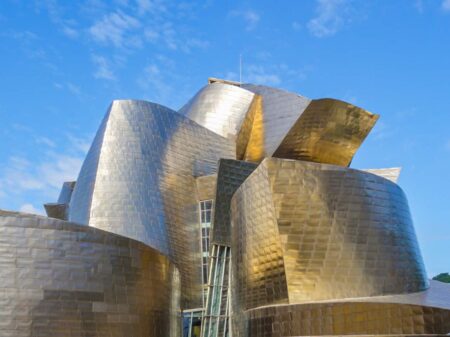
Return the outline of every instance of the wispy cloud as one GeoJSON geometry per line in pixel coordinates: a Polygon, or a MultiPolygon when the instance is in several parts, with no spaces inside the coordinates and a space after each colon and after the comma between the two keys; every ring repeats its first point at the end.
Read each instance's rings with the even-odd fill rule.
{"type": "Polygon", "coordinates": [[[269,85],[278,85],[281,83],[281,79],[279,73],[276,73],[272,70],[270,70],[265,67],[257,65],[250,65],[246,67],[244,81],[251,83],[269,85]]]}
{"type": "Polygon", "coordinates": [[[78,37],[79,33],[75,26],[76,26],[76,22],[72,19],[69,20],[64,18],[66,10],[59,1],[55,0],[40,0],[36,2],[36,9],[38,10],[45,9],[48,13],[50,20],[58,27],[59,31],[63,33],[66,36],[73,39],[78,37]]]}
{"type": "MultiPolygon", "coordinates": [[[[284,64],[274,64],[270,62],[270,56],[263,55],[262,58],[264,61],[260,63],[252,63],[248,64],[244,63],[242,69],[242,82],[247,83],[275,86],[295,82],[302,81],[306,79],[309,69],[305,67],[301,69],[294,69],[284,64]]],[[[233,71],[229,71],[224,76],[225,79],[236,81],[240,81],[237,72],[233,71]]]]}
{"type": "Polygon", "coordinates": [[[45,145],[45,146],[53,148],[57,146],[56,145],[53,141],[46,137],[39,136],[35,138],[36,143],[40,145],[45,145]]]}
{"type": "Polygon", "coordinates": [[[442,3],[442,9],[445,11],[450,11],[450,0],[443,0],[442,3]]]}
{"type": "Polygon", "coordinates": [[[31,210],[30,205],[41,204],[56,198],[64,181],[71,181],[76,179],[80,170],[86,150],[87,139],[78,138],[68,135],[67,146],[63,149],[58,149],[56,144],[46,137],[37,137],[35,141],[44,146],[39,148],[38,152],[33,155],[23,156],[11,156],[0,169],[0,201],[27,200],[21,205],[31,210]]]}
{"type": "Polygon", "coordinates": [[[104,17],[90,27],[89,32],[93,39],[106,45],[111,44],[116,47],[122,47],[131,43],[133,44],[140,43],[135,36],[129,36],[128,32],[132,31],[142,26],[138,19],[120,11],[117,11],[103,16],[104,17]]]}
{"type": "Polygon", "coordinates": [[[246,25],[245,29],[248,31],[255,29],[260,21],[260,15],[255,11],[250,9],[248,10],[233,10],[228,14],[232,17],[239,17],[243,19],[246,25]]]}
{"type": "Polygon", "coordinates": [[[97,55],[92,55],[92,60],[96,68],[94,73],[94,77],[98,79],[103,79],[112,81],[116,79],[116,77],[111,67],[110,63],[105,57],[97,55]]]}
{"type": "Polygon", "coordinates": [[[44,213],[42,209],[38,209],[33,205],[30,203],[26,203],[22,205],[19,210],[20,212],[29,213],[33,214],[44,215],[44,213]]]}
{"type": "Polygon", "coordinates": [[[317,0],[316,17],[312,18],[308,23],[307,26],[311,34],[320,38],[332,36],[338,32],[347,22],[351,21],[351,0],[317,0]]]}

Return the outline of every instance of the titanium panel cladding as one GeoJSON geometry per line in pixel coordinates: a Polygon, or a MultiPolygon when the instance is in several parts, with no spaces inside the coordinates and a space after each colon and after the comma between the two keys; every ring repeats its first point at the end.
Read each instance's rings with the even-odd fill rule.
{"type": "Polygon", "coordinates": [[[200,90],[188,103],[179,110],[179,113],[191,119],[206,128],[226,138],[235,140],[240,129],[243,121],[251,105],[254,95],[253,93],[237,86],[223,83],[216,82],[207,85],[200,90]]]}
{"type": "Polygon", "coordinates": [[[322,99],[318,100],[313,100],[285,136],[283,140],[272,156],[274,157],[301,160],[345,166],[349,166],[356,152],[368,134],[375,124],[379,117],[367,111],[345,102],[332,99],[322,99]]]}
{"type": "Polygon", "coordinates": [[[179,301],[180,290],[179,273],[173,264],[159,252],[139,242],[100,230],[59,220],[27,214],[0,211],[0,251],[1,257],[0,280],[0,337],[7,337],[73,337],[90,336],[127,337],[131,336],[178,337],[180,332],[179,301]]]}
{"type": "MultiPolygon", "coordinates": [[[[248,84],[243,84],[242,88],[246,89],[258,95],[262,96],[263,117],[262,124],[260,127],[263,138],[263,148],[259,157],[251,156],[245,159],[255,161],[260,161],[265,157],[271,157],[283,139],[311,101],[310,99],[297,94],[278,89],[265,86],[248,84]]],[[[249,142],[249,148],[255,149],[256,144],[249,142]]],[[[255,137],[254,141],[259,143],[259,137],[255,137]]],[[[247,155],[257,152],[254,150],[247,155]]]]}
{"type": "Polygon", "coordinates": [[[183,293],[182,304],[183,308],[201,308],[201,269],[200,236],[196,177],[214,174],[217,170],[217,163],[220,158],[235,158],[235,148],[233,142],[224,138],[169,109],[160,105],[143,101],[114,101],[107,114],[82,167],[70,204],[70,220],[102,229],[141,241],[161,251],[172,259],[180,270],[183,293]]]}
{"type": "Polygon", "coordinates": [[[398,180],[401,172],[401,168],[399,167],[395,167],[393,168],[373,169],[364,169],[363,171],[371,173],[385,178],[395,183],[397,183],[398,180]]]}
{"type": "Polygon", "coordinates": [[[215,208],[211,242],[218,244],[230,246],[231,242],[230,205],[232,197],[234,193],[250,174],[254,171],[257,166],[257,164],[249,162],[226,159],[221,159],[219,162],[219,169],[217,181],[215,208]]]}
{"type": "Polygon", "coordinates": [[[406,293],[421,291],[428,287],[428,282],[405,195],[397,185],[388,180],[372,174],[338,166],[270,158],[264,160],[235,193],[232,202],[232,264],[236,271],[237,296],[253,299],[252,303],[246,302],[248,308],[253,303],[260,305],[272,303],[268,294],[278,294],[282,283],[287,282],[289,303],[319,300],[406,293]]]}
{"type": "Polygon", "coordinates": [[[236,336],[260,337],[311,336],[342,336],[346,335],[361,336],[397,335],[401,336],[410,335],[445,335],[450,332],[450,310],[433,307],[415,305],[392,303],[350,302],[327,302],[298,305],[284,305],[261,308],[251,310],[246,313],[248,332],[236,336]]]}

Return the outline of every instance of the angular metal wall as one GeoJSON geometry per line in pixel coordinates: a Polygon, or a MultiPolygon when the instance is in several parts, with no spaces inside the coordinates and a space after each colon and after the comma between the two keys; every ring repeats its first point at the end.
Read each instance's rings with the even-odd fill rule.
{"type": "Polygon", "coordinates": [[[320,99],[311,101],[311,102],[289,131],[284,136],[282,141],[273,153],[273,157],[302,160],[323,163],[345,166],[349,166],[356,152],[366,137],[377,121],[379,116],[345,102],[333,99],[320,99]]]}
{"type": "Polygon", "coordinates": [[[0,337],[16,337],[43,336],[47,337],[100,336],[127,337],[131,336],[178,337],[180,333],[179,298],[180,294],[179,273],[167,257],[142,243],[97,229],[45,217],[12,212],[0,211],[0,251],[1,257],[0,280],[0,337]]]}
{"type": "Polygon", "coordinates": [[[201,308],[201,271],[200,234],[196,177],[214,174],[217,170],[217,163],[220,158],[235,158],[235,147],[233,142],[224,138],[167,108],[156,104],[142,101],[114,101],[107,114],[82,167],[70,204],[70,220],[106,230],[141,241],[170,256],[180,269],[183,291],[182,308],[201,308]]]}
{"type": "Polygon", "coordinates": [[[254,150],[249,151],[244,159],[254,161],[260,161],[265,157],[271,157],[287,133],[298,119],[311,101],[310,99],[297,94],[278,89],[265,86],[248,84],[243,84],[242,88],[246,89],[258,95],[262,96],[263,119],[254,126],[256,134],[249,143],[249,147],[254,150]],[[259,152],[254,148],[263,146],[259,152]],[[262,136],[263,142],[259,141],[262,136]],[[255,155],[259,153],[259,157],[255,155]]]}
{"type": "Polygon", "coordinates": [[[239,188],[232,199],[232,262],[237,289],[237,297],[245,299],[243,307],[247,309],[257,306],[278,303],[299,303],[307,301],[416,292],[428,288],[428,282],[405,195],[397,185],[388,180],[366,172],[329,165],[271,158],[264,161],[239,188]],[[287,293],[283,290],[286,283],[287,293]]]}

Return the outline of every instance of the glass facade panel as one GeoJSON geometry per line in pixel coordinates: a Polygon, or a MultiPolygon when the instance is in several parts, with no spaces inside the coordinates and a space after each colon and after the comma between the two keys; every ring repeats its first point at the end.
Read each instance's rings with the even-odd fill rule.
{"type": "Polygon", "coordinates": [[[229,304],[228,298],[229,292],[229,285],[230,255],[230,247],[226,246],[218,245],[213,244],[211,251],[210,266],[210,281],[204,317],[203,318],[203,324],[202,337],[229,337],[229,332],[228,326],[229,304]]]}
{"type": "Polygon", "coordinates": [[[197,309],[199,310],[187,311],[183,312],[183,317],[182,321],[183,327],[183,337],[200,337],[201,331],[201,322],[203,311],[202,309],[197,309]]]}
{"type": "Polygon", "coordinates": [[[213,200],[205,200],[199,202],[200,211],[201,239],[202,261],[202,281],[204,285],[203,294],[203,303],[205,307],[206,301],[207,292],[208,276],[208,265],[210,236],[211,221],[212,217],[213,205],[213,200]]]}

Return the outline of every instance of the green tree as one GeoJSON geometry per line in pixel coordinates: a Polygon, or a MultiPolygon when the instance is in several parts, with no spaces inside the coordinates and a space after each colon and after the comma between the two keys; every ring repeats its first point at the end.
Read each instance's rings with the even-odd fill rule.
{"type": "Polygon", "coordinates": [[[450,277],[449,273],[441,273],[432,278],[434,280],[435,280],[446,283],[450,283],[450,277]]]}

